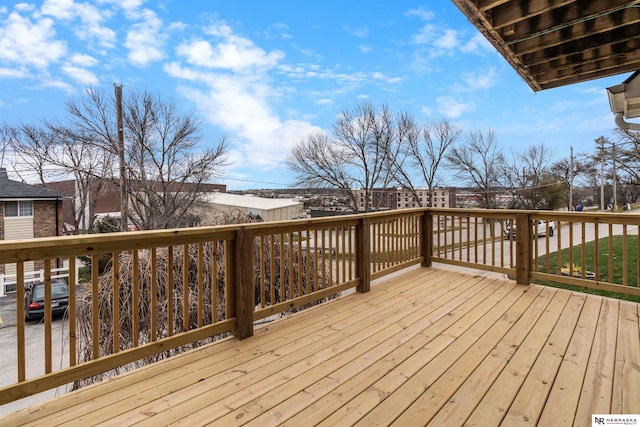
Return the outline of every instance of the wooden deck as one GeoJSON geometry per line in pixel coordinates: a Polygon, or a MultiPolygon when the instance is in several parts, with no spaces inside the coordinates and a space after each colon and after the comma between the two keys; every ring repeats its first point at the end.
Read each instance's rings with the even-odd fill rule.
{"type": "Polygon", "coordinates": [[[379,282],[366,294],[354,294],[257,328],[253,337],[242,341],[231,338],[15,413],[0,420],[0,425],[146,425],[155,427],[175,422],[182,425],[305,425],[484,425],[591,425],[592,413],[640,413],[640,325],[638,304],[533,285],[524,286],[505,279],[435,268],[417,268],[379,282]]]}

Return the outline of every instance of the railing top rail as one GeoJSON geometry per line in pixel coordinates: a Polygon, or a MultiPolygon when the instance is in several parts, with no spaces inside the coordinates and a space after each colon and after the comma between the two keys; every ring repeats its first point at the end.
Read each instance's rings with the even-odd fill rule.
{"type": "Polygon", "coordinates": [[[235,232],[240,226],[234,225],[231,226],[187,228],[181,229],[107,233],[76,236],[64,236],[4,241],[0,242],[0,263],[14,263],[20,261],[29,261],[33,260],[105,253],[109,252],[165,246],[233,239],[235,232]]]}
{"type": "Polygon", "coordinates": [[[54,237],[7,241],[0,242],[0,263],[11,263],[41,259],[75,256],[81,254],[95,254],[136,249],[233,239],[235,232],[241,228],[251,230],[257,234],[265,234],[290,231],[295,229],[328,226],[353,225],[365,216],[375,221],[422,214],[427,211],[436,214],[491,218],[513,217],[524,212],[533,218],[548,219],[559,221],[591,222],[613,224],[640,225],[640,215],[631,213],[585,212],[568,212],[525,210],[441,208],[413,208],[407,209],[308,219],[217,226],[131,232],[54,237]]]}
{"type": "Polygon", "coordinates": [[[545,211],[531,211],[530,214],[533,219],[548,219],[556,221],[591,222],[597,223],[612,224],[640,225],[640,215],[636,213],[624,213],[602,212],[567,212],[545,211]]]}
{"type": "Polygon", "coordinates": [[[400,217],[423,212],[425,209],[411,209],[339,216],[284,221],[238,224],[217,226],[126,232],[52,237],[4,241],[0,241],[0,263],[14,263],[20,261],[29,261],[33,260],[105,253],[109,252],[193,243],[208,242],[218,240],[233,240],[236,231],[242,228],[262,234],[274,233],[298,229],[302,226],[310,228],[325,225],[352,225],[365,216],[376,219],[400,217]]]}
{"type": "Polygon", "coordinates": [[[507,217],[514,217],[518,214],[528,214],[534,219],[547,219],[563,221],[571,221],[578,222],[582,221],[612,224],[627,224],[640,225],[640,214],[635,213],[601,212],[590,212],[588,211],[576,212],[537,210],[488,209],[472,208],[474,209],[460,208],[424,208],[435,214],[448,215],[471,216],[478,216],[487,218],[498,217],[502,218],[507,217]]]}
{"type": "Polygon", "coordinates": [[[504,217],[515,218],[516,214],[522,212],[516,210],[494,209],[485,209],[475,208],[471,209],[461,208],[424,208],[433,214],[444,215],[452,215],[466,217],[500,218],[506,218],[504,217]]]}

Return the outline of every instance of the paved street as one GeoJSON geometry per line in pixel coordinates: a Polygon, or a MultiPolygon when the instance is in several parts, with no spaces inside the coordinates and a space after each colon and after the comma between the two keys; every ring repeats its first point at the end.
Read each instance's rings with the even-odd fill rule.
{"type": "MultiPolygon", "coordinates": [[[[16,301],[15,294],[11,293],[4,297],[0,298],[0,315],[2,319],[2,325],[0,325],[0,360],[3,366],[11,368],[0,370],[0,388],[15,383],[17,379],[15,369],[17,365],[16,322],[16,301]]],[[[25,333],[27,358],[26,363],[27,377],[44,374],[44,325],[42,321],[31,321],[26,323],[25,333]]],[[[68,343],[65,337],[68,333],[68,320],[56,315],[53,322],[52,343],[52,363],[56,370],[63,366],[68,366],[68,343]]],[[[51,398],[64,392],[64,386],[16,402],[0,406],[0,416],[51,398]]]]}

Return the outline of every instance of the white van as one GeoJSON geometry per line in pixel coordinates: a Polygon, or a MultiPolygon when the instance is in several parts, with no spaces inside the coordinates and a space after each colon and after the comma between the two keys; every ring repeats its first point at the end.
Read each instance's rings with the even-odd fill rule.
{"type": "MultiPolygon", "coordinates": [[[[516,235],[516,223],[507,222],[505,226],[504,233],[506,239],[515,239],[516,235]]],[[[546,236],[547,232],[547,221],[543,220],[537,220],[537,237],[542,237],[546,236]]],[[[553,236],[555,231],[555,224],[552,220],[548,222],[549,232],[549,236],[553,236]]]]}

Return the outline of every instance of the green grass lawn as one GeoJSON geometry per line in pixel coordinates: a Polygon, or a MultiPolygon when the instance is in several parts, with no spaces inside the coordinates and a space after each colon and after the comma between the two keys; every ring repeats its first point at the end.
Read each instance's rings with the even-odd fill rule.
{"type": "MultiPolygon", "coordinates": [[[[623,250],[624,242],[622,236],[612,236],[612,251],[609,250],[609,238],[603,238],[598,241],[598,280],[623,285],[623,250]],[[609,265],[610,255],[613,259],[612,281],[609,280],[609,265]]],[[[588,271],[595,272],[596,246],[594,241],[585,244],[585,262],[583,267],[581,258],[582,250],[582,244],[573,246],[573,260],[570,260],[570,252],[568,248],[561,251],[561,266],[558,266],[557,252],[551,253],[549,257],[550,268],[546,272],[546,256],[538,257],[538,271],[556,275],[559,268],[565,267],[572,262],[578,269],[584,268],[588,271]]],[[[638,287],[637,277],[638,261],[638,236],[630,234],[627,238],[627,286],[638,287]]],[[[640,297],[605,291],[544,281],[535,281],[538,283],[551,286],[580,291],[622,299],[640,302],[640,297]]]]}

